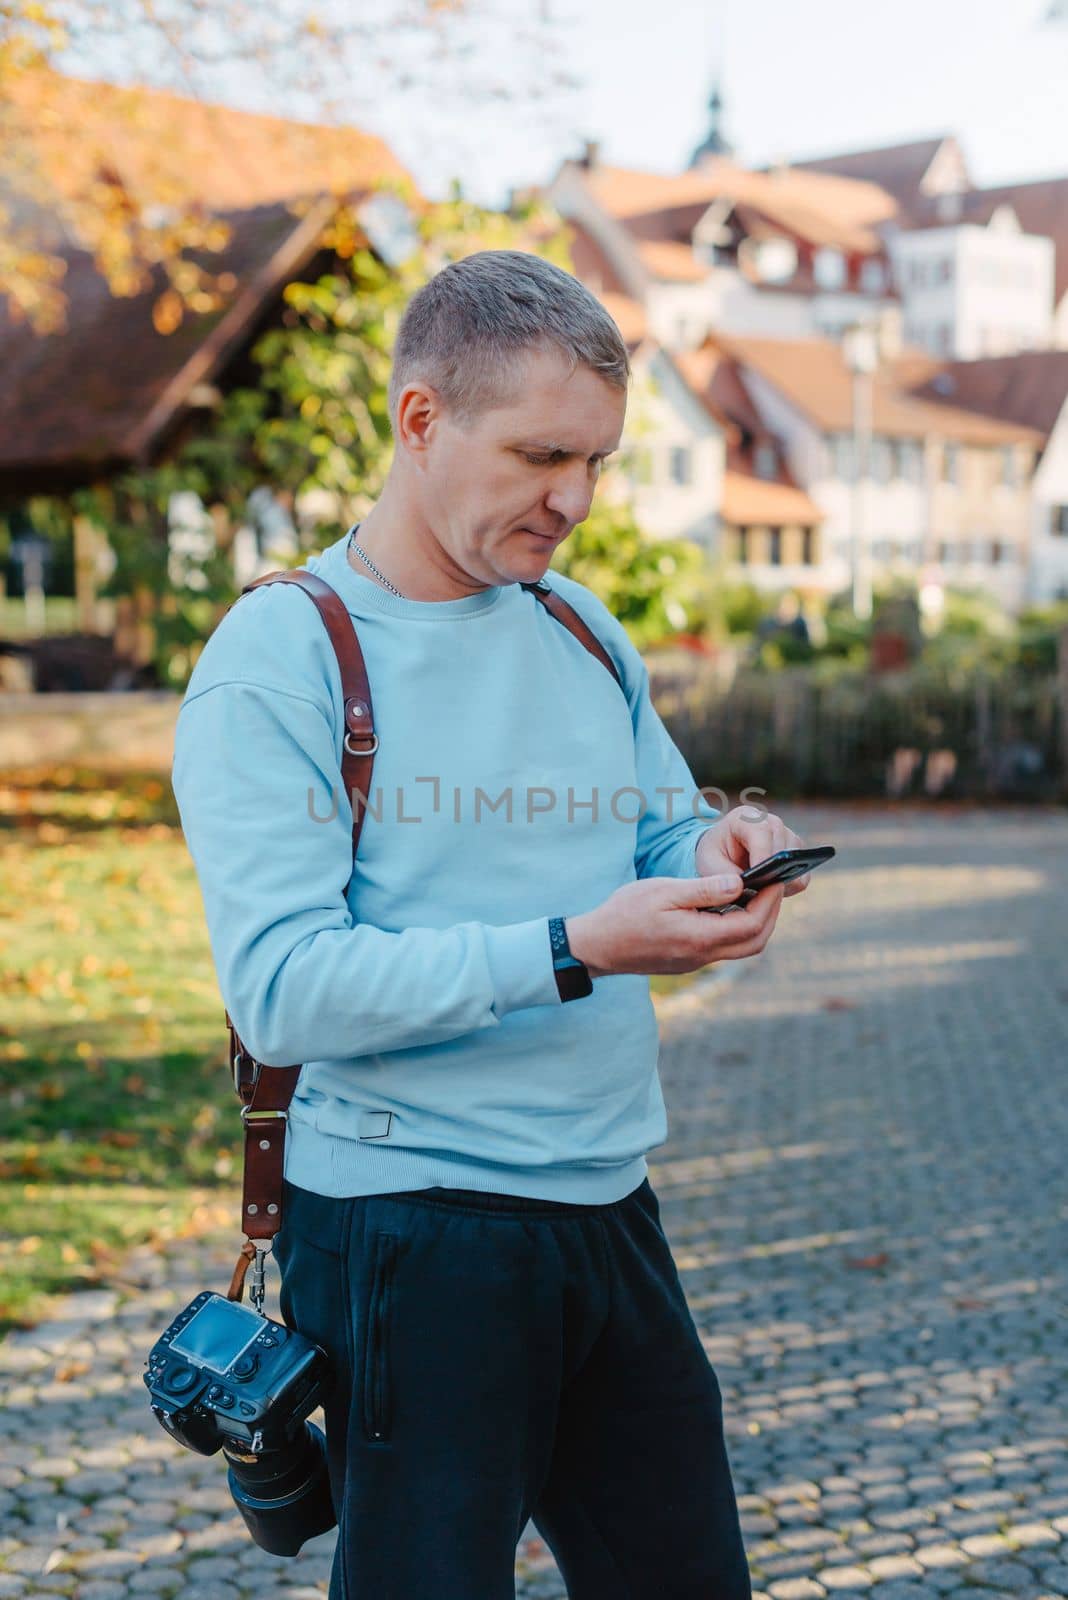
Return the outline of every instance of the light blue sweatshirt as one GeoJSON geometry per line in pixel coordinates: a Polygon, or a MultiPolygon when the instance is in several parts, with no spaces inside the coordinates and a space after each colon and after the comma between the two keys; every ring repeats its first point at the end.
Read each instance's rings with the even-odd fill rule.
{"type": "Polygon", "coordinates": [[[345,535],[304,564],[337,590],[354,620],[366,664],[378,738],[368,805],[353,872],[350,805],[341,780],[343,724],[340,670],[316,606],[292,584],[267,585],[241,597],[212,634],[197,663],[178,714],[172,782],[199,881],[221,994],[238,1034],[254,1057],[275,1065],[301,1064],[286,1137],[285,1176],[322,1196],[352,1196],[442,1185],[591,1204],[622,1199],[647,1175],[646,1152],[666,1141],[667,1121],[658,1072],[658,1030],[646,975],[595,978],[591,995],[563,1003],[553,971],[547,919],[584,913],[639,876],[694,876],[696,840],[721,813],[705,801],[652,705],[644,663],[619,622],[587,588],[551,570],[547,581],[577,610],[612,656],[626,688],[517,582],[440,603],[397,598],[349,565],[345,535]]]}

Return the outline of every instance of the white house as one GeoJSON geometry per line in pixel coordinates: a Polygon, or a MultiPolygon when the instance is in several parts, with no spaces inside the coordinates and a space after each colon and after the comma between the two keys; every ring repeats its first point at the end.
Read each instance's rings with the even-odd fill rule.
{"type": "Polygon", "coordinates": [[[1031,483],[1030,548],[1024,583],[1024,599],[1038,603],[1068,597],[1068,350],[1038,350],[997,358],[944,365],[923,387],[922,393],[958,406],[1035,429],[1041,444],[1031,483]]]}
{"type": "Polygon", "coordinates": [[[911,351],[876,371],[870,380],[871,449],[865,470],[858,471],[854,441],[854,382],[838,342],[827,340],[778,341],[721,336],[712,342],[732,361],[766,429],[779,440],[792,479],[824,513],[818,578],[821,587],[832,592],[849,585],[855,539],[860,539],[864,559],[873,575],[914,574],[922,568],[931,581],[986,588],[1007,606],[1016,608],[1026,600],[1031,552],[1031,477],[1045,438],[1039,429],[964,409],[960,402],[919,391],[939,365],[911,351]]]}
{"type": "Polygon", "coordinates": [[[983,188],[974,186],[959,141],[948,135],[910,143],[797,161],[794,168],[874,184],[895,199],[897,212],[881,230],[895,266],[895,282],[901,296],[905,340],[942,356],[969,359],[1039,347],[1068,347],[1068,177],[983,188]]]}

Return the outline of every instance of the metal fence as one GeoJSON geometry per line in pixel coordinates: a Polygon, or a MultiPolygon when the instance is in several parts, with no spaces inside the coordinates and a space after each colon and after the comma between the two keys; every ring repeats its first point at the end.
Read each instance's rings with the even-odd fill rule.
{"type": "Polygon", "coordinates": [[[808,666],[769,672],[740,670],[728,683],[702,667],[660,673],[651,665],[650,678],[658,710],[701,784],[714,785],[735,797],[748,784],[778,794],[817,796],[927,796],[1068,800],[1068,696],[1065,673],[979,672],[958,683],[924,669],[828,676],[808,666]]]}

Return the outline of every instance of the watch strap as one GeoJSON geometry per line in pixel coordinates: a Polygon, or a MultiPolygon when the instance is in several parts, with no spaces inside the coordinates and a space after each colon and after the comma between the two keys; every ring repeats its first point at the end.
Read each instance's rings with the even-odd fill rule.
{"type": "Polygon", "coordinates": [[[558,991],[562,1003],[592,994],[592,981],[588,969],[571,951],[563,917],[549,918],[549,932],[554,972],[558,991]]]}

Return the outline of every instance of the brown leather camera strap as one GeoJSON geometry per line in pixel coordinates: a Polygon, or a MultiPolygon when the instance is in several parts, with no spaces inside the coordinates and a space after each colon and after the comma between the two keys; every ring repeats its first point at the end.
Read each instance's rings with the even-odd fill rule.
{"type": "MultiPolygon", "coordinates": [[[[228,1297],[241,1300],[245,1275],[255,1251],[251,1241],[269,1241],[281,1227],[285,1132],[288,1110],[299,1076],[300,1064],[273,1066],[257,1061],[244,1047],[226,1011],[231,1073],[245,1127],[242,1227],[248,1239],[236,1266],[228,1297]]],[[[303,568],[265,574],[242,588],[242,595],[263,585],[286,582],[298,585],[317,606],[336,654],[341,677],[345,727],[341,768],[344,790],[353,808],[352,837],[353,861],[357,853],[378,741],[374,728],[372,702],[363,655],[351,615],[338,593],[325,581],[303,568]]],[[[520,586],[537,597],[551,615],[564,626],[611,672],[622,688],[620,676],[608,652],[573,608],[541,580],[520,586]]]]}

